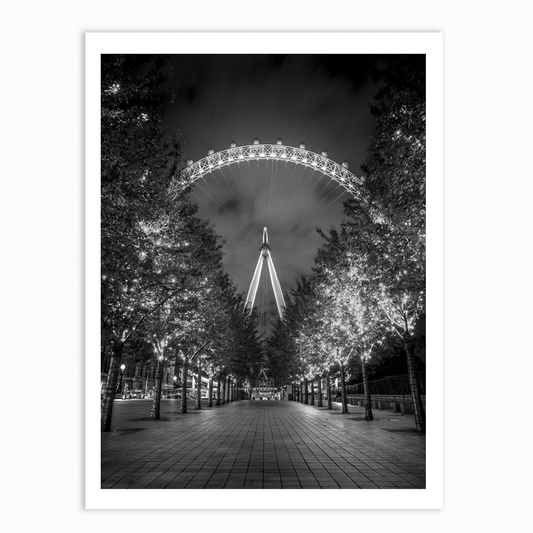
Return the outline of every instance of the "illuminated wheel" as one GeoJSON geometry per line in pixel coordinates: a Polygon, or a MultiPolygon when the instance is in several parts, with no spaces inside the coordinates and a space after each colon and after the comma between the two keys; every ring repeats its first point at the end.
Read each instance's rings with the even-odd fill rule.
{"type": "Polygon", "coordinates": [[[240,291],[247,295],[247,303],[257,308],[259,333],[268,336],[284,305],[283,294],[288,294],[300,277],[311,274],[317,249],[323,244],[323,240],[316,230],[317,226],[325,230],[340,223],[342,216],[342,203],[351,196],[357,196],[362,180],[350,172],[346,160],[340,165],[329,158],[327,150],[317,153],[307,149],[303,142],[297,147],[284,145],[280,138],[275,144],[261,144],[256,138],[252,145],[238,146],[232,141],[229,148],[218,152],[209,149],[206,157],[195,162],[189,159],[173,189],[175,196],[190,186],[192,198],[199,206],[199,216],[215,223],[217,232],[225,239],[224,252],[224,264],[240,291]],[[279,279],[281,298],[273,282],[272,269],[279,279]],[[268,265],[268,269],[261,266],[261,254],[268,265]],[[264,238],[265,227],[268,232],[267,243],[264,238]]]}

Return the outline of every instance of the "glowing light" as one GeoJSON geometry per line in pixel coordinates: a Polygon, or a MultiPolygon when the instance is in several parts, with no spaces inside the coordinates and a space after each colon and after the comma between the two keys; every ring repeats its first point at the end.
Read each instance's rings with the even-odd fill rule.
{"type": "Polygon", "coordinates": [[[289,159],[298,164],[320,168],[324,174],[337,181],[350,193],[356,193],[357,189],[354,184],[363,183],[363,178],[354,177],[347,169],[348,165],[346,160],[341,165],[327,159],[327,150],[322,150],[322,156],[306,151],[305,143],[301,143],[300,148],[286,146],[279,142],[275,144],[260,144],[256,137],[252,145],[237,147],[233,141],[230,148],[216,153],[210,147],[207,156],[195,163],[187,161],[187,165],[191,170],[187,168],[182,170],[183,188],[197,180],[203,178],[203,173],[212,172],[215,167],[219,168],[244,159],[251,159],[270,158],[280,160],[289,159]],[[342,184],[337,176],[343,176],[342,184]]]}

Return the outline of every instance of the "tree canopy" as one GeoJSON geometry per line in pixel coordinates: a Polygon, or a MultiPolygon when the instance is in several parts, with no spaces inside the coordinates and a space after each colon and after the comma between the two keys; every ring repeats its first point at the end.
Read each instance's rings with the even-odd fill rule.
{"type": "Polygon", "coordinates": [[[164,87],[169,73],[163,56],[103,55],[102,60],[101,123],[101,269],[102,351],[110,350],[111,358],[102,411],[102,430],[109,430],[118,371],[125,343],[135,342],[152,346],[157,362],[165,361],[165,353],[180,344],[185,358],[204,350],[218,354],[217,363],[245,376],[249,359],[255,356],[258,348],[255,342],[256,333],[248,318],[234,312],[238,302],[235,287],[224,273],[222,263],[222,241],[209,222],[197,217],[197,207],[190,199],[190,188],[175,195],[181,161],[180,139],[177,133],[166,137],[163,117],[174,96],[164,87]],[[221,333],[232,339],[233,353],[229,355],[228,340],[221,333]]]}
{"type": "Polygon", "coordinates": [[[363,379],[366,375],[366,363],[387,352],[395,353],[394,346],[399,344],[405,352],[418,430],[425,431],[425,417],[416,378],[416,364],[413,353],[415,330],[425,316],[426,291],[425,260],[425,186],[426,176],[425,155],[426,137],[425,120],[425,56],[388,56],[372,74],[379,87],[373,112],[377,124],[363,167],[365,175],[358,194],[346,202],[344,208],[345,217],[340,230],[319,231],[325,240],[317,255],[315,273],[307,280],[303,280],[289,298],[284,318],[274,332],[270,348],[273,359],[289,361],[290,374],[294,380],[338,366],[342,376],[344,367],[356,358],[361,363],[363,379]]]}

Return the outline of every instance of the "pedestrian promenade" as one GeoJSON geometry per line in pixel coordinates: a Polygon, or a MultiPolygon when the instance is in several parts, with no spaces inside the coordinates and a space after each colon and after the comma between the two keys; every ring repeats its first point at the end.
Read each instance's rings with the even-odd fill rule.
{"type": "Polygon", "coordinates": [[[283,489],[406,489],[425,488],[425,437],[415,433],[413,415],[402,415],[391,410],[374,410],[375,421],[364,421],[364,407],[350,406],[350,414],[341,415],[340,404],[334,404],[334,411],[290,401],[240,401],[195,411],[192,407],[187,414],[179,414],[179,400],[161,400],[161,421],[149,421],[151,400],[114,401],[113,431],[102,434],[102,488],[117,489],[283,489]]]}

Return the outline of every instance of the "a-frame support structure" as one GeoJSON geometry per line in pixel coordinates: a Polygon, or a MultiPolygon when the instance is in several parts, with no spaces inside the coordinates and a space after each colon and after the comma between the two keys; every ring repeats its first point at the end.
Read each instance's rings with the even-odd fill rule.
{"type": "Polygon", "coordinates": [[[280,318],[282,318],[285,305],[284,298],[271,255],[271,246],[268,240],[268,234],[266,226],[263,231],[263,236],[260,248],[260,253],[258,261],[247,296],[245,309],[248,309],[250,314],[252,312],[259,284],[263,264],[266,260],[268,267],[271,281],[277,307],[280,318]]]}

